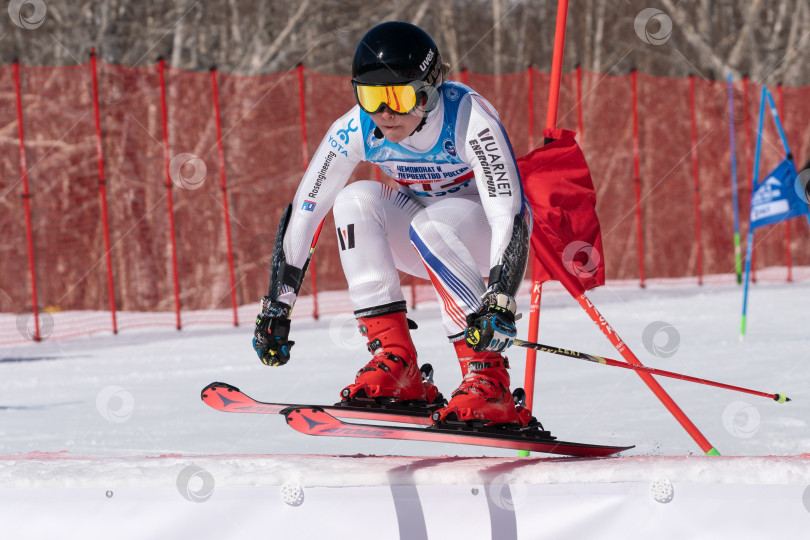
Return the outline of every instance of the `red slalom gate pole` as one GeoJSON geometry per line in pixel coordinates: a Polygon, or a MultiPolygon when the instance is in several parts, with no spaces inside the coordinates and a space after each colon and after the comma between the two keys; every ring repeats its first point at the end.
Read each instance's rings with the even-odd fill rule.
{"type": "Polygon", "coordinates": [[[222,196],[223,208],[223,215],[226,239],[230,286],[234,326],[239,326],[238,315],[232,239],[230,224],[227,190],[226,168],[222,138],[221,119],[221,113],[217,75],[218,72],[216,67],[211,67],[212,89],[214,106],[218,153],[218,158],[222,196]]]}
{"type": "MultiPolygon", "coordinates": [[[[655,379],[648,373],[641,371],[636,372],[675,418],[694,440],[706,455],[719,455],[719,452],[711,444],[655,379]]],[[[630,349],[626,345],[588,298],[584,292],[576,299],[596,324],[628,363],[635,366],[645,367],[630,349]]]]}
{"type": "Polygon", "coordinates": [[[641,200],[640,156],[639,130],[638,127],[638,103],[637,80],[637,72],[635,68],[631,73],[632,91],[633,142],[634,175],[636,210],[636,221],[638,252],[638,259],[640,287],[645,288],[644,254],[643,247],[643,238],[641,200]]]}
{"type": "MultiPolygon", "coordinates": [[[[568,4],[568,0],[558,0],[555,34],[550,82],[549,100],[547,114],[546,129],[552,129],[556,127],[562,67],[568,4]]],[[[542,282],[533,280],[531,287],[531,297],[529,327],[529,335],[531,340],[536,340],[539,332],[539,326],[540,306],[542,294],[542,282]]],[[[536,351],[531,349],[527,352],[524,382],[524,387],[526,394],[526,405],[531,410],[533,406],[534,389],[536,365],[536,351]]],[[[518,455],[528,456],[530,452],[522,451],[518,455]]]]}
{"type": "Polygon", "coordinates": [[[698,280],[698,285],[703,285],[702,264],[701,227],[700,200],[699,175],[699,166],[697,145],[698,143],[696,117],[695,92],[695,79],[694,75],[689,75],[690,91],[691,131],[692,147],[691,151],[694,185],[695,225],[697,256],[696,260],[698,280]]]}
{"type": "MultiPolygon", "coordinates": [[[[528,332],[528,337],[530,341],[537,341],[539,333],[539,320],[542,292],[542,282],[533,282],[530,297],[530,320],[528,332]]],[[[534,385],[536,370],[536,351],[531,349],[527,353],[527,357],[524,380],[524,389],[526,389],[526,405],[531,411],[533,406],[534,385]]]]}
{"type": "Polygon", "coordinates": [[[550,76],[550,89],[546,128],[553,130],[556,126],[563,59],[568,4],[568,0],[558,0],[557,17],[556,21],[554,51],[552,61],[552,68],[550,76]]]}
{"type": "MultiPolygon", "coordinates": [[[[545,235],[538,235],[534,238],[537,252],[539,257],[550,272],[580,304],[589,316],[629,364],[640,366],[644,366],[613,329],[605,318],[601,315],[592,302],[588,299],[583,285],[573,274],[569,273],[553,246],[545,235]]],[[[654,378],[648,373],[637,371],[637,373],[656,396],[689,434],[702,450],[708,455],[719,455],[719,453],[709,442],[654,378]]]]}
{"type": "Polygon", "coordinates": [[[90,49],[90,56],[93,94],[95,125],[96,145],[99,174],[99,190],[103,229],[107,275],[108,293],[111,316],[112,332],[117,335],[117,323],[113,269],[112,264],[107,201],[105,172],[100,117],[100,110],[97,74],[97,60],[95,49],[90,49]]]}
{"type": "Polygon", "coordinates": [[[168,202],[169,228],[172,262],[172,269],[174,292],[176,320],[176,327],[179,331],[182,328],[177,254],[174,215],[173,207],[172,180],[170,170],[170,157],[167,110],[167,103],[165,89],[165,59],[159,58],[158,63],[161,104],[162,126],[166,183],[168,202]]]}
{"type": "Polygon", "coordinates": [[[26,220],[28,259],[31,283],[32,312],[34,319],[34,341],[41,341],[40,325],[37,292],[36,271],[30,203],[30,193],[29,189],[25,143],[23,120],[23,110],[22,106],[19,61],[14,59],[14,74],[19,144],[19,156],[23,188],[23,197],[26,220]]]}

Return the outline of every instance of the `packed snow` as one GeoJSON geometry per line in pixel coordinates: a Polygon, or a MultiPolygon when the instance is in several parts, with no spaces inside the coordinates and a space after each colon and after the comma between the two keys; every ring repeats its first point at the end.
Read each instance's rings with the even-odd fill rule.
{"type": "MultiPolygon", "coordinates": [[[[634,282],[612,282],[587,294],[644,365],[771,393],[783,392],[793,400],[783,405],[762,397],[659,377],[662,385],[722,455],[742,457],[720,460],[706,456],[634,372],[547,354],[538,354],[534,415],[561,440],[636,446],[615,459],[583,460],[535,455],[532,462],[520,464],[515,451],[464,445],[305,436],[288,428],[280,415],[230,414],[210,409],[200,401],[200,390],[211,381],[224,381],[263,401],[331,404],[369,356],[349,312],[310,320],[301,313],[292,326],[292,360],[285,367],[263,367],[251,349],[252,321],[238,327],[192,326],[181,331],[159,328],[0,347],[0,484],[4,487],[56,486],[79,487],[106,480],[140,486],[177,472],[177,464],[191,459],[211,470],[227,470],[230,483],[281,483],[288,471],[305,471],[321,485],[374,484],[394,468],[419,460],[453,466],[444,477],[437,466],[423,473],[434,483],[468,482],[488,469],[538,482],[633,481],[640,471],[652,467],[685,480],[707,482],[810,483],[810,427],[810,342],[807,331],[810,268],[794,269],[794,283],[785,283],[783,267],[761,271],[750,297],[747,339],[738,340],[742,291],[731,276],[710,276],[702,287],[687,279],[650,281],[644,290],[634,282]],[[385,461],[383,472],[370,466],[385,461]],[[337,461],[327,456],[351,456],[337,461]]],[[[543,290],[539,342],[621,360],[620,356],[571,297],[554,283],[543,290]]],[[[421,360],[435,367],[435,382],[447,396],[460,381],[460,371],[441,327],[437,304],[423,303],[408,313],[420,326],[413,334],[421,360]]],[[[509,350],[514,387],[523,384],[526,350],[515,346],[509,350]]],[[[528,314],[528,296],[524,285],[518,308],[528,314]]],[[[519,337],[527,336],[528,315],[519,320],[519,337]]]]}

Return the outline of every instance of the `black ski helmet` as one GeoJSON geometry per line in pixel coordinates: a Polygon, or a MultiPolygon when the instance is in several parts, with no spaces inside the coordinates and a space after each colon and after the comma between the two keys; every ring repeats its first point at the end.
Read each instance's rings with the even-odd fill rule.
{"type": "MultiPolygon", "coordinates": [[[[440,81],[442,61],[437,46],[430,36],[420,28],[407,22],[392,21],[380,24],[369,30],[358,44],[352,61],[352,83],[376,86],[406,84],[416,81],[423,81],[426,87],[435,87],[440,81]]],[[[430,102],[437,92],[425,92],[430,102]]]]}

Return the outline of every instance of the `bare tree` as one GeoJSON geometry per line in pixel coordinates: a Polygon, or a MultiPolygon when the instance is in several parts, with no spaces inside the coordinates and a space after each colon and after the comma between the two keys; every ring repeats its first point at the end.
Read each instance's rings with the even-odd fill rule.
{"type": "MultiPolygon", "coordinates": [[[[151,65],[161,55],[176,67],[200,71],[217,64],[222,71],[244,74],[260,74],[288,70],[300,62],[325,73],[347,75],[352,51],[365,30],[385,20],[405,20],[419,24],[434,37],[455,72],[464,67],[479,73],[522,72],[529,62],[543,71],[550,67],[557,5],[553,0],[450,0],[443,2],[424,1],[380,5],[358,0],[305,0],[295,3],[272,0],[187,0],[130,2],[125,0],[39,0],[47,7],[47,16],[39,28],[25,30],[4,14],[0,18],[0,62],[8,63],[17,57],[28,65],[67,65],[85,62],[90,48],[96,48],[105,61],[126,65],[151,65]]],[[[739,76],[744,73],[768,83],[779,81],[795,85],[810,84],[810,65],[802,61],[810,50],[810,7],[805,0],[699,0],[695,2],[660,1],[660,10],[672,23],[672,33],[663,44],[650,44],[634,31],[634,20],[651,4],[646,0],[572,0],[569,6],[565,69],[570,71],[577,62],[587,70],[612,74],[628,72],[634,65],[652,75],[681,76],[696,72],[706,78],[722,79],[729,72],[739,76]]]]}

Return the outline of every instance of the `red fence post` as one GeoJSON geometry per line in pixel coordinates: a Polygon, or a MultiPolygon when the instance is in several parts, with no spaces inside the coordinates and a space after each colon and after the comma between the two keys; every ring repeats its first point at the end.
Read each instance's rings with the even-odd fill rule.
{"type": "Polygon", "coordinates": [[[217,137],[218,155],[222,196],[223,215],[226,237],[231,299],[232,303],[234,326],[239,326],[238,315],[232,239],[231,233],[227,189],[226,169],[223,145],[222,141],[221,114],[217,76],[217,70],[215,66],[211,68],[212,89],[215,112],[215,120],[217,137]]]}
{"type": "Polygon", "coordinates": [[[106,184],[100,115],[99,92],[97,74],[97,60],[95,49],[91,49],[90,54],[92,81],[96,140],[97,157],[99,173],[99,191],[102,219],[107,275],[108,293],[111,316],[112,332],[117,335],[117,324],[115,294],[109,227],[108,210],[106,191],[106,184]]]}
{"type": "Polygon", "coordinates": [[[24,133],[19,61],[14,59],[14,73],[18,129],[20,166],[23,185],[23,196],[26,219],[28,258],[31,281],[32,303],[32,311],[35,325],[34,340],[41,341],[38,301],[37,296],[36,273],[30,205],[30,194],[28,180],[24,133]]]}
{"type": "MultiPolygon", "coordinates": [[[[308,139],[306,125],[306,102],[305,95],[304,64],[300,62],[297,67],[297,72],[299,95],[299,107],[301,128],[302,158],[303,169],[305,172],[309,164],[308,149],[308,139]]],[[[317,292],[317,268],[314,251],[309,264],[309,270],[312,287],[313,309],[312,317],[316,320],[319,318],[319,310],[317,292]]]]}
{"type": "Polygon", "coordinates": [[[584,146],[584,127],[582,103],[582,72],[581,65],[577,64],[575,72],[576,74],[576,91],[577,113],[577,123],[580,136],[579,145],[584,146]]]}
{"type": "Polygon", "coordinates": [[[699,175],[699,166],[697,146],[698,143],[697,134],[695,96],[695,84],[694,75],[689,75],[690,89],[691,132],[692,144],[691,152],[694,184],[695,224],[695,228],[697,251],[697,256],[696,260],[698,281],[699,286],[703,284],[702,273],[701,217],[700,212],[699,175]]]}
{"type": "Polygon", "coordinates": [[[634,173],[635,193],[638,254],[639,276],[641,289],[646,286],[645,282],[642,221],[641,200],[640,156],[640,151],[638,121],[638,103],[637,80],[637,72],[635,68],[631,71],[632,93],[633,143],[634,173]]]}
{"type": "Polygon", "coordinates": [[[308,139],[306,121],[306,105],[305,92],[304,69],[304,63],[299,63],[297,67],[297,71],[299,95],[299,107],[301,127],[302,161],[305,170],[308,166],[309,161],[308,152],[308,139]]]}
{"type": "Polygon", "coordinates": [[[168,201],[169,229],[172,259],[172,270],[175,302],[176,322],[176,327],[179,331],[182,327],[181,320],[181,310],[176,242],[173,203],[173,184],[170,171],[170,157],[166,94],[165,89],[165,61],[162,57],[158,59],[159,78],[161,102],[162,125],[166,182],[167,193],[168,201]]]}

